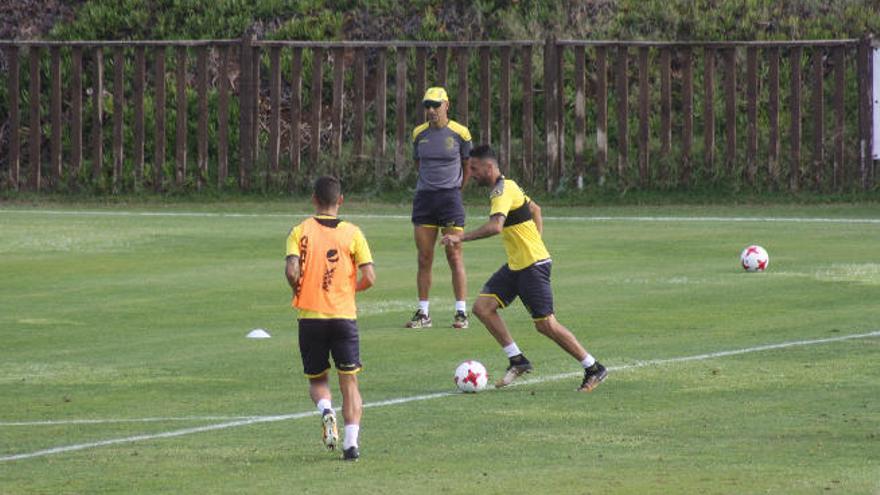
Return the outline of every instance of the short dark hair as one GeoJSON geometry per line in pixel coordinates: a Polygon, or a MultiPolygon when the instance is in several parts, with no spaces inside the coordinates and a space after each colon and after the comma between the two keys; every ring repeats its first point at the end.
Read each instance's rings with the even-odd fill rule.
{"type": "Polygon", "coordinates": [[[340,182],[337,178],[330,176],[322,176],[315,180],[314,189],[314,195],[319,205],[323,207],[330,207],[336,205],[341,194],[341,186],[340,182]]]}
{"type": "Polygon", "coordinates": [[[493,149],[487,144],[483,144],[477,146],[470,151],[469,155],[471,158],[484,159],[489,159],[495,161],[497,164],[497,157],[493,149]]]}

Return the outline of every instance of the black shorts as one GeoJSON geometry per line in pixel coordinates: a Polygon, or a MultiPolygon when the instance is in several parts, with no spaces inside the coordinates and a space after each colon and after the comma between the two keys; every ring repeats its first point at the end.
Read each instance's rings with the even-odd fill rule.
{"type": "Polygon", "coordinates": [[[529,266],[521,270],[514,271],[506,264],[494,273],[482,288],[480,295],[493,297],[498,301],[502,308],[510,305],[517,296],[519,297],[534,320],[541,320],[553,314],[553,297],[550,278],[552,262],[549,258],[529,266]]]}
{"type": "Polygon", "coordinates": [[[465,224],[465,213],[460,188],[431,191],[417,191],[413,200],[412,223],[419,226],[446,228],[452,227],[463,228],[465,224]]]}
{"type": "Polygon", "coordinates": [[[344,319],[299,319],[299,346],[305,375],[310,378],[317,378],[326,374],[330,368],[329,357],[331,354],[339,373],[352,374],[359,372],[362,366],[360,361],[358,328],[356,320],[344,319]]]}

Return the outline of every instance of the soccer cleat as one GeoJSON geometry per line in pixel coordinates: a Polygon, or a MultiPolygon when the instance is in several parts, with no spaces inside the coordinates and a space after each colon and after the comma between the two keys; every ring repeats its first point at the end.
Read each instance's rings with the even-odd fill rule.
{"type": "Polygon", "coordinates": [[[357,461],[359,458],[359,450],[357,446],[353,446],[343,450],[343,460],[348,461],[357,461]]]}
{"type": "Polygon", "coordinates": [[[323,443],[328,450],[333,450],[336,448],[338,441],[338,431],[335,413],[332,409],[325,409],[322,418],[322,427],[323,443]]]}
{"type": "Polygon", "coordinates": [[[495,388],[501,388],[511,384],[517,378],[524,374],[530,373],[533,368],[530,362],[521,354],[510,359],[510,363],[503,377],[495,383],[495,388]]]}
{"type": "Polygon", "coordinates": [[[452,327],[458,329],[467,329],[469,326],[468,316],[466,312],[460,310],[455,313],[453,322],[452,327]]]}
{"type": "Polygon", "coordinates": [[[407,322],[405,326],[407,328],[430,328],[432,325],[432,321],[430,317],[424,313],[420,309],[415,312],[410,321],[407,322]]]}
{"type": "Polygon", "coordinates": [[[601,382],[605,380],[608,374],[606,368],[597,362],[594,365],[584,370],[584,377],[581,385],[578,389],[578,391],[585,392],[592,392],[601,382]]]}

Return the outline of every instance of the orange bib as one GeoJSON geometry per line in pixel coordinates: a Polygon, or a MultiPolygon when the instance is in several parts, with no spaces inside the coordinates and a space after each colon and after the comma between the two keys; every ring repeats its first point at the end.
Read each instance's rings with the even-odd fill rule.
{"type": "Polygon", "coordinates": [[[301,236],[299,241],[300,255],[300,276],[292,306],[300,309],[330,314],[356,314],[355,296],[357,279],[355,263],[350,250],[356,230],[353,224],[342,222],[334,228],[324,226],[312,217],[303,222],[301,236]]]}

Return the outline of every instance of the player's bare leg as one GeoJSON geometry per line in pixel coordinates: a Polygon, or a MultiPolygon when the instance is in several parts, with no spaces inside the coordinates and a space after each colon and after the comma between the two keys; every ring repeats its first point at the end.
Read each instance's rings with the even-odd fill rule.
{"type": "Polygon", "coordinates": [[[587,356],[587,352],[570,330],[563,326],[552,314],[544,319],[540,320],[534,322],[536,329],[542,334],[551,339],[578,361],[582,360],[587,356]]]}
{"type": "MultiPolygon", "coordinates": [[[[338,442],[338,430],[335,413],[331,407],[321,407],[322,411],[322,439],[323,443],[327,449],[334,450],[338,442]]],[[[315,404],[319,405],[323,403],[329,406],[331,402],[331,392],[329,387],[327,373],[321,376],[314,378],[309,378],[309,390],[310,396],[315,404]]]]}
{"type": "MultiPolygon", "coordinates": [[[[498,313],[500,305],[494,297],[486,296],[479,296],[474,304],[473,311],[502,348],[506,348],[514,343],[513,339],[504,321],[498,313]]],[[[510,364],[503,377],[496,382],[495,386],[498,388],[506,386],[513,382],[518,377],[531,371],[533,367],[523,354],[510,358],[510,364]]]]}
{"type": "MultiPolygon", "coordinates": [[[[437,241],[438,233],[438,229],[434,227],[429,227],[418,225],[414,227],[414,238],[418,253],[417,258],[418,269],[417,272],[417,288],[419,301],[427,303],[432,282],[432,266],[433,262],[435,245],[437,241]]],[[[432,325],[429,312],[425,311],[420,308],[406,325],[409,328],[426,328],[432,325]]]]}
{"type": "MultiPolygon", "coordinates": [[[[451,271],[454,296],[456,301],[460,301],[463,305],[467,295],[467,287],[465,267],[463,259],[462,243],[458,243],[453,245],[447,245],[445,248],[446,257],[451,271]]],[[[469,324],[466,312],[461,309],[457,309],[454,317],[453,328],[468,328],[469,324]]],[[[443,228],[442,234],[461,232],[461,228],[443,228]]]]}
{"type": "Polygon", "coordinates": [[[535,321],[535,326],[538,331],[555,342],[573,357],[584,365],[585,372],[583,381],[578,391],[590,392],[598,386],[607,376],[607,370],[590,355],[579,342],[572,332],[564,326],[552,314],[541,320],[535,321]]]}
{"type": "Polygon", "coordinates": [[[484,325],[490,333],[502,347],[509,345],[513,342],[512,336],[507,328],[505,323],[498,312],[500,306],[497,300],[493,297],[480,295],[474,303],[472,311],[484,325]]]}
{"type": "Polygon", "coordinates": [[[343,398],[343,415],[345,423],[345,436],[343,444],[343,458],[346,460],[357,460],[359,456],[358,437],[363,408],[362,399],[359,389],[357,374],[347,374],[339,373],[339,383],[343,398]]]}

